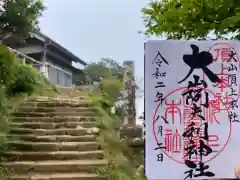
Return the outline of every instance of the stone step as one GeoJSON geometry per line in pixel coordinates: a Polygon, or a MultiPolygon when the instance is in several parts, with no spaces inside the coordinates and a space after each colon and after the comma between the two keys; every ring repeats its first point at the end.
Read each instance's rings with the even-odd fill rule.
{"type": "Polygon", "coordinates": [[[63,93],[80,93],[85,94],[88,92],[83,89],[80,89],[83,87],[76,88],[72,88],[60,87],[58,88],[58,92],[62,94],[63,93]]]}
{"type": "MultiPolygon", "coordinates": [[[[62,98],[69,99],[70,100],[74,100],[72,98],[68,98],[68,97],[64,95],[59,94],[56,96],[33,96],[29,98],[28,99],[28,100],[33,101],[49,100],[58,100],[62,98]]],[[[86,95],[82,96],[86,98],[87,96],[86,95]]]]}
{"type": "Polygon", "coordinates": [[[97,110],[96,108],[90,107],[37,107],[29,106],[27,107],[22,107],[18,108],[16,112],[42,112],[47,113],[64,112],[70,112],[74,113],[81,112],[79,113],[88,112],[96,112],[97,110]]]}
{"type": "Polygon", "coordinates": [[[62,161],[54,160],[56,161],[51,160],[53,161],[20,161],[4,162],[0,163],[3,167],[9,168],[13,170],[16,174],[27,173],[29,172],[34,173],[71,173],[86,172],[92,167],[103,167],[107,165],[107,161],[105,160],[74,160],[62,161]]]}
{"type": "Polygon", "coordinates": [[[98,124],[95,122],[72,122],[66,121],[68,122],[51,123],[47,122],[27,122],[15,123],[11,123],[11,127],[20,127],[24,128],[39,129],[51,129],[68,128],[78,128],[80,126],[86,128],[98,127],[98,124]]]}
{"type": "Polygon", "coordinates": [[[55,129],[40,129],[22,128],[11,128],[10,131],[10,133],[17,134],[30,134],[42,136],[45,135],[67,135],[78,136],[90,134],[91,133],[88,133],[86,129],[67,128],[55,129]]]}
{"type": "Polygon", "coordinates": [[[96,142],[29,142],[19,141],[15,140],[17,141],[8,141],[8,144],[16,150],[21,151],[39,151],[43,152],[56,151],[93,151],[98,150],[100,149],[100,145],[96,142]]]}
{"type": "Polygon", "coordinates": [[[23,107],[92,107],[92,101],[88,100],[83,100],[79,101],[44,101],[38,102],[32,101],[32,102],[30,101],[26,102],[21,105],[23,107]]]}
{"type": "Polygon", "coordinates": [[[30,141],[33,142],[92,142],[96,141],[96,136],[94,135],[87,135],[79,136],[61,135],[54,136],[52,135],[45,136],[27,135],[12,134],[8,137],[14,140],[30,141]]]}
{"type": "Polygon", "coordinates": [[[97,121],[95,120],[100,117],[95,116],[55,116],[53,117],[11,117],[11,121],[14,122],[55,122],[53,123],[62,122],[74,122],[72,121],[81,122],[92,122],[97,121]]]}
{"type": "Polygon", "coordinates": [[[71,116],[69,117],[74,116],[95,116],[96,114],[96,112],[88,111],[84,112],[47,112],[49,113],[41,112],[16,112],[12,113],[13,116],[20,117],[46,117],[63,116],[71,116]]]}
{"type": "Polygon", "coordinates": [[[74,98],[66,96],[58,96],[56,97],[41,97],[29,98],[27,102],[38,102],[36,103],[41,102],[56,102],[65,103],[63,102],[72,103],[78,103],[82,101],[89,101],[89,98],[86,96],[79,96],[74,98]]]}
{"type": "Polygon", "coordinates": [[[36,174],[26,173],[26,175],[16,175],[10,178],[12,180],[106,180],[106,178],[100,176],[95,174],[85,173],[61,173],[43,174],[36,174]]]}
{"type": "Polygon", "coordinates": [[[41,152],[21,151],[14,151],[3,153],[5,154],[4,157],[5,157],[10,161],[32,161],[57,160],[83,160],[90,159],[88,160],[95,159],[103,159],[103,151],[97,150],[95,151],[59,151],[45,152],[41,152]]]}

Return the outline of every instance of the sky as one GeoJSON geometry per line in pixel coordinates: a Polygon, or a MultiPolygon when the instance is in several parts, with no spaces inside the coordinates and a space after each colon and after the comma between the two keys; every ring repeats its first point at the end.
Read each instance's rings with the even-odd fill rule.
{"type": "MultiPolygon", "coordinates": [[[[40,19],[40,25],[41,31],[52,39],[57,42],[80,58],[88,63],[99,60],[102,58],[111,58],[120,63],[126,60],[132,60],[135,64],[135,75],[137,83],[143,91],[144,65],[144,55],[143,46],[145,37],[137,32],[145,29],[141,17],[141,10],[150,0],[134,0],[136,1],[126,0],[117,1],[111,0],[97,0],[93,1],[89,0],[45,0],[45,5],[47,8],[40,19]]],[[[136,104],[137,118],[144,110],[144,101],[138,92],[136,104]]]]}

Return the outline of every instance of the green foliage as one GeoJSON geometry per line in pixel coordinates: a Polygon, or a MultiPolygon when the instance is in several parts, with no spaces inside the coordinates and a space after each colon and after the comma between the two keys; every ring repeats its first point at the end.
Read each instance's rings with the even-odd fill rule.
{"type": "Polygon", "coordinates": [[[27,35],[28,37],[29,33],[34,32],[38,30],[38,18],[41,14],[44,9],[43,5],[42,0],[1,0],[0,3],[0,23],[1,21],[0,28],[0,40],[8,37],[13,35],[15,37],[24,39],[27,35]]]}
{"type": "Polygon", "coordinates": [[[3,180],[9,180],[9,175],[14,173],[9,169],[7,169],[5,168],[0,166],[0,179],[3,180]]]}
{"type": "Polygon", "coordinates": [[[90,82],[97,81],[97,82],[99,81],[99,77],[106,78],[114,76],[115,77],[118,79],[122,79],[122,69],[120,65],[118,63],[111,59],[103,58],[102,60],[96,63],[95,62],[88,65],[86,67],[84,70],[84,72],[89,79],[90,77],[90,82]]]}
{"type": "Polygon", "coordinates": [[[105,95],[108,100],[109,98],[109,100],[114,102],[119,96],[120,94],[120,90],[121,90],[123,85],[121,81],[113,77],[111,78],[103,79],[100,83],[100,87],[102,91],[105,95]]]}
{"type": "Polygon", "coordinates": [[[85,84],[89,84],[90,82],[89,78],[88,78],[84,72],[80,69],[75,69],[73,77],[73,84],[77,85],[75,86],[80,86],[85,84]]]}
{"type": "Polygon", "coordinates": [[[6,109],[5,102],[6,100],[5,93],[3,85],[0,85],[0,112],[1,116],[3,114],[5,114],[5,109],[6,111],[5,107],[6,109]]]}
{"type": "Polygon", "coordinates": [[[7,117],[8,113],[7,108],[6,87],[11,83],[14,78],[14,69],[15,63],[14,61],[15,57],[5,46],[1,45],[0,46],[0,160],[2,157],[2,153],[7,149],[5,133],[9,132],[8,131],[8,121],[7,117]]]}
{"type": "MultiPolygon", "coordinates": [[[[6,46],[0,45],[0,161],[5,159],[3,159],[4,152],[8,151],[13,149],[7,143],[8,138],[7,134],[9,129],[9,116],[10,108],[14,107],[22,99],[27,97],[22,95],[36,93],[36,90],[43,91],[47,87],[51,87],[53,90],[52,86],[47,79],[31,66],[22,64],[16,59],[14,53],[10,51],[6,46]],[[9,103],[12,99],[13,101],[9,103]]],[[[0,167],[0,180],[8,179],[6,178],[11,172],[7,168],[0,167]]]]}
{"type": "Polygon", "coordinates": [[[116,62],[116,61],[109,58],[102,58],[102,62],[106,65],[105,66],[109,68],[110,72],[110,76],[113,76],[120,80],[123,78],[123,67],[119,65],[120,64],[116,62]]]}
{"type": "Polygon", "coordinates": [[[46,77],[38,72],[37,70],[30,65],[20,64],[20,60],[16,59],[16,57],[14,53],[9,50],[6,46],[2,45],[0,45],[0,86],[4,89],[6,89],[6,93],[11,96],[11,95],[15,95],[18,93],[25,93],[29,94],[29,95],[37,90],[41,90],[46,87],[51,87],[49,88],[55,91],[56,91],[56,87],[52,85],[46,77]]]}
{"type": "MultiPolygon", "coordinates": [[[[5,88],[1,83],[0,86],[0,161],[4,160],[4,152],[8,151],[10,148],[7,143],[7,139],[6,135],[8,132],[9,128],[7,115],[8,115],[7,107],[6,103],[7,101],[5,93],[5,88]]],[[[0,167],[0,179],[3,180],[7,179],[7,175],[9,175],[11,173],[10,170],[3,167],[0,167]]]]}
{"type": "Polygon", "coordinates": [[[116,106],[115,109],[116,110],[115,113],[120,119],[121,124],[122,124],[126,115],[125,110],[123,106],[116,106]]]}
{"type": "Polygon", "coordinates": [[[49,80],[50,79],[46,79],[48,78],[42,74],[38,72],[37,73],[37,78],[39,82],[41,87],[50,87],[48,88],[54,91],[52,92],[58,92],[56,85],[52,84],[49,80]]]}
{"type": "Polygon", "coordinates": [[[0,132],[3,132],[4,131],[2,127],[4,127],[6,124],[6,119],[7,111],[6,102],[5,89],[3,85],[0,85],[0,132]]]}
{"type": "Polygon", "coordinates": [[[155,1],[151,2],[148,6],[142,9],[144,22],[146,27],[145,32],[148,35],[160,35],[167,36],[168,39],[184,39],[199,38],[203,39],[208,37],[212,32],[218,38],[224,39],[226,34],[233,33],[233,38],[238,38],[239,40],[240,34],[240,0],[163,0],[161,1],[155,1]]]}
{"type": "Polygon", "coordinates": [[[104,77],[108,75],[108,70],[102,62],[97,62],[99,63],[92,63],[86,66],[86,68],[84,70],[85,74],[92,80],[90,81],[99,81],[99,76],[100,76],[104,77]]]}
{"type": "Polygon", "coordinates": [[[15,56],[13,53],[11,53],[7,47],[3,45],[0,45],[0,84],[4,85],[8,85],[13,80],[14,76],[14,75],[13,71],[14,73],[15,56]]]}
{"type": "Polygon", "coordinates": [[[96,63],[92,63],[87,66],[84,70],[85,75],[89,78],[88,81],[90,80],[90,83],[94,82],[99,82],[100,80],[100,88],[103,96],[108,100],[112,102],[113,102],[118,98],[120,94],[120,90],[121,90],[123,85],[122,81],[123,75],[123,70],[121,66],[115,61],[111,59],[103,58],[102,60],[96,63]],[[101,76],[102,80],[100,78],[101,76]]]}
{"type": "Polygon", "coordinates": [[[125,142],[121,141],[117,129],[119,125],[119,120],[117,116],[110,114],[110,109],[113,105],[102,96],[95,96],[93,95],[89,98],[93,101],[93,106],[98,107],[97,112],[99,116],[100,131],[100,135],[98,138],[99,143],[101,144],[104,151],[104,157],[108,160],[108,164],[106,167],[96,168],[91,168],[90,171],[105,176],[109,180],[143,180],[147,179],[142,175],[140,176],[136,176],[136,172],[137,168],[140,164],[143,164],[143,160],[140,161],[128,147],[125,142]]]}
{"type": "Polygon", "coordinates": [[[14,79],[10,84],[8,87],[8,90],[7,90],[10,95],[14,95],[18,93],[26,93],[30,95],[31,94],[38,88],[42,88],[44,83],[44,79],[37,70],[30,65],[26,65],[18,63],[17,62],[15,67],[14,74],[14,79]]]}

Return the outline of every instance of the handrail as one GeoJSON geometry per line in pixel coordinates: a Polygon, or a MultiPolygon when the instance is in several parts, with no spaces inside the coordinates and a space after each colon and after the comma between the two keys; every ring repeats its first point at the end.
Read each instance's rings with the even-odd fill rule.
{"type": "Polygon", "coordinates": [[[67,74],[72,76],[72,74],[66,71],[51,64],[46,62],[47,63],[43,63],[36,60],[18,51],[9,47],[8,47],[11,51],[15,52],[17,55],[21,55],[22,56],[26,59],[31,61],[40,65],[45,66],[45,65],[50,66],[54,68],[67,74]]]}
{"type": "Polygon", "coordinates": [[[49,77],[48,78],[48,73],[47,71],[48,67],[50,67],[54,68],[54,69],[59,71],[70,76],[72,79],[72,75],[71,73],[64,70],[63,69],[53,65],[48,62],[40,62],[20,52],[16,50],[9,47],[8,47],[10,51],[14,52],[19,58],[19,59],[25,63],[25,61],[30,61],[30,62],[33,66],[34,67],[43,74],[47,73],[46,74],[48,79],[49,77]],[[42,69],[38,69],[38,67],[45,67],[42,69]]]}
{"type": "Polygon", "coordinates": [[[9,47],[8,47],[11,51],[15,52],[17,55],[21,55],[22,56],[28,60],[29,60],[36,63],[41,65],[44,66],[44,63],[42,63],[24,54],[16,50],[9,47]]]}

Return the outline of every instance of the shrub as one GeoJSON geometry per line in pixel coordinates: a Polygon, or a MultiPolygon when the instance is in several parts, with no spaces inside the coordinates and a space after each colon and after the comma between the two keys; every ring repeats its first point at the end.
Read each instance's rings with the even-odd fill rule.
{"type": "Polygon", "coordinates": [[[0,86],[2,86],[7,89],[7,95],[11,95],[9,96],[15,95],[18,93],[27,93],[28,95],[32,94],[35,90],[40,90],[44,88],[42,87],[48,87],[55,91],[57,91],[55,86],[52,85],[47,78],[30,65],[21,64],[20,62],[21,61],[16,58],[15,53],[11,52],[7,47],[1,44],[0,45],[0,86]]]}
{"type": "Polygon", "coordinates": [[[46,76],[41,73],[40,74],[37,70],[36,73],[38,84],[40,87],[49,87],[47,88],[54,90],[52,91],[57,92],[57,89],[56,85],[52,84],[46,76]]]}
{"type": "MultiPolygon", "coordinates": [[[[5,88],[1,83],[0,86],[0,161],[3,161],[4,159],[5,152],[10,150],[11,147],[10,146],[7,142],[7,136],[6,136],[8,132],[9,128],[8,120],[7,115],[8,115],[6,101],[5,88]]],[[[4,167],[0,167],[0,179],[3,180],[7,180],[7,178],[11,173],[10,169],[4,167]]]]}
{"type": "Polygon", "coordinates": [[[0,85],[0,132],[2,132],[2,126],[6,125],[5,124],[5,122],[6,118],[5,120],[7,113],[6,98],[5,93],[5,89],[3,85],[0,85]]]}
{"type": "Polygon", "coordinates": [[[105,93],[106,97],[107,98],[112,101],[114,102],[119,96],[123,85],[121,81],[115,78],[105,78],[107,79],[103,79],[100,84],[100,87],[103,93],[105,93]]]}
{"type": "Polygon", "coordinates": [[[17,63],[14,70],[14,79],[9,85],[7,90],[9,95],[14,95],[18,93],[25,93],[29,94],[29,95],[33,93],[35,89],[40,87],[43,86],[43,82],[41,82],[41,78],[38,71],[35,69],[30,65],[28,65],[17,63]]]}
{"type": "Polygon", "coordinates": [[[15,60],[15,56],[14,53],[10,52],[8,48],[6,46],[2,45],[0,45],[0,84],[6,86],[13,81],[14,77],[15,60]]]}
{"type": "Polygon", "coordinates": [[[104,156],[108,161],[108,165],[104,167],[99,167],[95,168],[93,167],[88,170],[91,172],[93,172],[103,176],[108,180],[146,180],[143,174],[136,175],[137,169],[140,165],[144,163],[143,158],[143,154],[138,154],[134,153],[132,149],[128,147],[127,141],[120,140],[119,131],[115,128],[118,127],[119,117],[110,113],[108,108],[114,106],[110,102],[106,101],[104,97],[92,94],[89,98],[91,99],[92,105],[96,107],[98,117],[97,121],[100,129],[100,133],[97,139],[99,143],[104,151],[104,156]],[[106,102],[110,106],[105,106],[106,102]]]}

